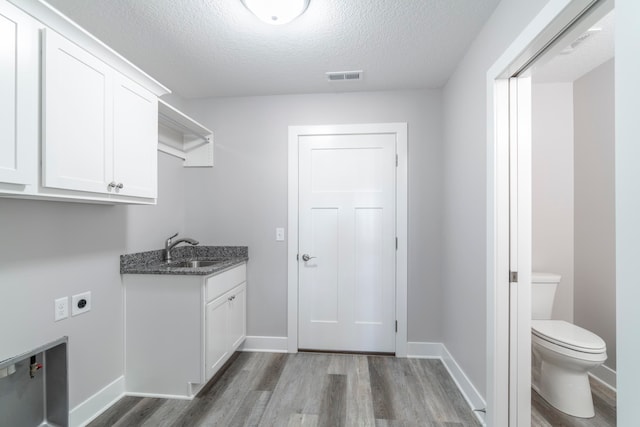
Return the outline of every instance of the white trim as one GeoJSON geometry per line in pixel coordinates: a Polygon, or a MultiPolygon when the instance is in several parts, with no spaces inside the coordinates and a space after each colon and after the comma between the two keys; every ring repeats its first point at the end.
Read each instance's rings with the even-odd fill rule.
{"type": "Polygon", "coordinates": [[[166,399],[185,400],[193,400],[197,392],[192,396],[179,395],[165,394],[152,393],[136,392],[126,392],[125,395],[133,397],[154,398],[166,399]]]}
{"type": "Polygon", "coordinates": [[[124,376],[121,376],[93,395],[69,411],[69,425],[72,427],[84,426],[91,422],[114,404],[125,395],[125,383],[124,376]]]}
{"type": "Polygon", "coordinates": [[[257,336],[247,336],[243,344],[240,346],[239,351],[248,352],[260,352],[283,353],[287,353],[288,345],[288,341],[287,337],[257,336]]]}
{"type": "Polygon", "coordinates": [[[617,392],[617,372],[614,370],[604,365],[600,365],[594,369],[589,372],[591,376],[611,389],[617,392]]]}
{"type": "Polygon", "coordinates": [[[407,357],[407,301],[408,227],[407,186],[408,179],[407,168],[408,164],[407,151],[407,123],[375,123],[366,124],[311,126],[289,126],[288,136],[289,140],[288,163],[288,320],[288,352],[295,354],[298,350],[298,264],[296,259],[298,252],[298,143],[299,137],[303,135],[352,134],[379,134],[383,133],[396,134],[398,162],[396,181],[396,232],[399,241],[396,262],[396,318],[398,322],[398,329],[396,335],[396,357],[407,357]]]}
{"type": "Polygon", "coordinates": [[[445,366],[470,407],[474,412],[479,421],[484,425],[486,425],[486,416],[484,412],[478,411],[475,409],[486,409],[486,403],[482,396],[478,391],[459,365],[443,344],[442,347],[442,359],[444,366],[445,366]]]}
{"type": "Polygon", "coordinates": [[[482,396],[478,391],[459,365],[448,351],[446,347],[443,343],[422,342],[408,342],[408,358],[425,359],[440,359],[447,370],[466,401],[469,406],[474,412],[478,420],[484,425],[486,425],[484,413],[476,410],[486,408],[486,404],[482,396]]]}

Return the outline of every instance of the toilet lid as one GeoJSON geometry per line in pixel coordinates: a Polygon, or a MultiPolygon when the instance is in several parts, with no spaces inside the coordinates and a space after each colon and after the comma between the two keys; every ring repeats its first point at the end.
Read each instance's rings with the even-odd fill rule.
{"type": "Polygon", "coordinates": [[[606,344],[599,336],[585,329],[565,321],[557,320],[532,320],[532,333],[540,338],[560,346],[578,351],[589,353],[598,353],[606,351],[606,344]]]}

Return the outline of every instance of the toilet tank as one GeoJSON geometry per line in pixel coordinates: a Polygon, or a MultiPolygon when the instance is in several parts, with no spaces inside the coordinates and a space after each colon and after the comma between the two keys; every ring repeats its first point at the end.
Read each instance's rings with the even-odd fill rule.
{"type": "Polygon", "coordinates": [[[533,272],[531,278],[532,319],[537,320],[546,320],[551,319],[553,304],[557,287],[562,277],[558,274],[533,272]]]}

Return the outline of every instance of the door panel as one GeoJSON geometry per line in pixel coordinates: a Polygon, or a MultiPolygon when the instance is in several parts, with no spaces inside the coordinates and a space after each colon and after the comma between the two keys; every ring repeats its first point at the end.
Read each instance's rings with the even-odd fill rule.
{"type": "Polygon", "coordinates": [[[116,189],[118,193],[123,195],[153,198],[157,197],[157,113],[157,100],[154,95],[135,83],[123,76],[117,76],[115,85],[114,104],[114,149],[113,178],[116,183],[123,185],[122,189],[116,189]]]}
{"type": "Polygon", "coordinates": [[[32,185],[37,184],[37,163],[39,136],[37,123],[39,108],[39,32],[36,21],[6,1],[0,4],[0,182],[13,184],[32,185]]]}
{"type": "Polygon", "coordinates": [[[357,134],[353,135],[325,135],[300,137],[299,145],[299,253],[315,257],[307,261],[299,260],[299,347],[305,349],[386,352],[395,352],[395,201],[396,145],[395,134],[357,134]]]}
{"type": "Polygon", "coordinates": [[[206,350],[205,354],[206,372],[206,380],[210,379],[226,359],[229,347],[228,323],[229,315],[229,304],[228,297],[225,295],[207,304],[205,313],[206,327],[206,335],[205,342],[206,350]]]}
{"type": "Polygon", "coordinates": [[[48,187],[104,193],[108,192],[107,184],[112,180],[112,95],[113,72],[108,66],[86,51],[51,30],[44,30],[44,40],[43,129],[44,185],[48,187]]]}

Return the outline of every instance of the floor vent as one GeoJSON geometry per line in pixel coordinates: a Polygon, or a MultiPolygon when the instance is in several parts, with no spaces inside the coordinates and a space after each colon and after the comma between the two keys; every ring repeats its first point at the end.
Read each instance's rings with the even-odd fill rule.
{"type": "Polygon", "coordinates": [[[329,72],[326,73],[328,81],[332,82],[343,81],[357,81],[362,79],[363,70],[358,70],[356,71],[329,72]]]}

